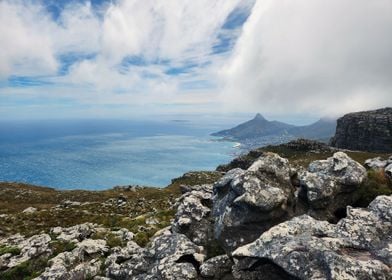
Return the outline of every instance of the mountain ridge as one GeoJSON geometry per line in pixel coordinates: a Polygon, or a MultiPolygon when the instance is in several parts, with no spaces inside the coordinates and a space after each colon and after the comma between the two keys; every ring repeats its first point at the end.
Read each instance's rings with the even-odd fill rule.
{"type": "Polygon", "coordinates": [[[333,135],[336,128],[336,120],[331,118],[321,118],[317,121],[308,125],[297,126],[274,120],[270,121],[265,118],[259,113],[257,113],[254,118],[238,125],[230,129],[223,130],[210,134],[213,136],[223,137],[227,139],[243,142],[248,141],[253,139],[257,141],[256,139],[266,137],[282,137],[285,139],[306,138],[310,139],[328,141],[333,135]]]}

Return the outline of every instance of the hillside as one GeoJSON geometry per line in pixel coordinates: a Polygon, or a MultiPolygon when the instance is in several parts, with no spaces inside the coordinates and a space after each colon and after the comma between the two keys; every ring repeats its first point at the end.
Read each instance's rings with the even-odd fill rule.
{"type": "Polygon", "coordinates": [[[390,240],[388,234],[392,229],[386,218],[392,203],[392,182],[392,158],[389,154],[345,151],[344,153],[323,143],[301,139],[283,145],[263,147],[238,158],[214,172],[191,172],[173,180],[167,188],[161,189],[126,186],[103,191],[59,191],[54,189],[14,183],[0,183],[0,279],[93,279],[98,280],[119,279],[265,279],[310,279],[314,276],[326,277],[332,273],[337,280],[347,273],[357,279],[383,279],[390,274],[390,240]],[[290,265],[293,258],[281,252],[291,251],[299,258],[296,266],[290,265]],[[313,262],[313,255],[323,263],[313,262]],[[347,205],[366,208],[346,208],[347,205]],[[327,240],[337,240],[335,246],[327,240]],[[331,255],[336,263],[328,261],[331,255]],[[371,240],[369,245],[362,240],[371,240]],[[369,263],[363,261],[365,255],[369,263]]]}
{"type": "Polygon", "coordinates": [[[328,142],[335,132],[336,126],[336,120],[333,119],[323,118],[309,125],[299,126],[292,125],[277,121],[270,121],[264,118],[261,114],[257,114],[253,119],[243,123],[233,128],[217,132],[212,134],[213,136],[222,137],[226,139],[237,141],[249,146],[251,148],[267,144],[278,144],[286,142],[293,139],[302,138],[318,140],[328,142]]]}

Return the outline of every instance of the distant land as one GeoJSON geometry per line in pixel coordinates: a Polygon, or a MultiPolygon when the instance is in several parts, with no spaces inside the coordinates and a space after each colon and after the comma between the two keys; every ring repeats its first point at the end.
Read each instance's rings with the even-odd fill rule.
{"type": "Polygon", "coordinates": [[[254,118],[235,127],[230,129],[220,131],[212,134],[212,136],[222,137],[226,140],[238,141],[247,148],[252,148],[265,145],[282,143],[299,138],[304,138],[326,142],[334,135],[336,128],[336,119],[328,118],[323,118],[309,125],[301,126],[297,126],[273,120],[272,121],[265,119],[259,112],[254,118]]]}

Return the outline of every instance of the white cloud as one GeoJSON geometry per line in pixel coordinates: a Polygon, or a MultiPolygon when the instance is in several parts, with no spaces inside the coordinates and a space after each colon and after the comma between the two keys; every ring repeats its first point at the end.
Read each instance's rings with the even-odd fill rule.
{"type": "Polygon", "coordinates": [[[15,0],[2,0],[0,4],[0,80],[5,80],[12,75],[39,76],[55,85],[20,89],[0,87],[0,95],[17,96],[29,95],[47,99],[66,98],[77,104],[96,106],[115,105],[152,106],[156,109],[161,104],[162,110],[179,110],[179,104],[186,106],[184,110],[218,111],[217,102],[223,103],[228,111],[256,111],[273,114],[332,114],[392,105],[392,35],[392,0],[369,1],[365,0],[257,0],[242,30],[222,30],[222,26],[233,9],[253,7],[253,0],[144,0],[120,0],[105,5],[98,13],[88,1],[79,3],[72,1],[62,10],[55,21],[44,5],[45,1],[15,0]],[[212,54],[212,50],[221,35],[225,37],[238,38],[232,53],[212,54]],[[61,75],[57,74],[61,67],[61,57],[70,53],[80,57],[61,75]],[[167,74],[167,70],[174,67],[188,67],[191,63],[194,67],[176,75],[167,74]],[[140,64],[122,64],[126,58],[140,59],[140,64]],[[203,83],[212,86],[203,88],[203,83]]]}
{"type": "Polygon", "coordinates": [[[12,75],[28,75],[39,74],[43,75],[51,73],[57,69],[57,62],[54,56],[52,41],[50,37],[47,33],[49,23],[48,16],[44,13],[40,7],[30,5],[25,6],[18,2],[14,3],[6,1],[0,1],[0,40],[1,44],[0,59],[0,79],[12,75]]]}
{"type": "Polygon", "coordinates": [[[371,1],[363,0],[314,0],[310,1],[302,0],[263,0],[256,3],[230,60],[225,65],[221,72],[224,89],[222,98],[230,110],[241,108],[264,112],[290,114],[296,113],[337,114],[351,111],[392,105],[392,1],[388,0],[371,1]]]}

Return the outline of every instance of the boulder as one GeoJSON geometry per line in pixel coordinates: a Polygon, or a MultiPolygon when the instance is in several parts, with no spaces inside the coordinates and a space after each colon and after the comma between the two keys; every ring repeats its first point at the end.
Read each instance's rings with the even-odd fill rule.
{"type": "Polygon", "coordinates": [[[213,239],[213,220],[210,216],[212,201],[212,185],[204,185],[200,186],[193,186],[179,198],[176,204],[177,210],[174,221],[172,225],[172,231],[184,234],[195,244],[204,246],[213,239]]]}
{"type": "Polygon", "coordinates": [[[89,237],[95,232],[95,227],[96,229],[97,225],[90,223],[83,223],[85,224],[81,224],[66,228],[58,227],[53,228],[51,229],[51,233],[58,235],[57,239],[64,241],[72,241],[76,242],[81,241],[89,237]]]}
{"type": "Polygon", "coordinates": [[[263,233],[256,241],[236,249],[232,254],[236,263],[233,269],[233,274],[236,279],[250,279],[245,275],[255,275],[261,271],[266,271],[272,266],[281,273],[285,273],[287,277],[305,279],[391,279],[392,251],[392,196],[379,196],[365,209],[347,208],[347,217],[334,224],[317,220],[307,215],[302,215],[280,224],[263,233]]]}
{"type": "Polygon", "coordinates": [[[34,258],[37,258],[41,256],[49,256],[52,252],[49,246],[49,242],[51,241],[51,237],[47,234],[35,235],[31,237],[26,239],[22,236],[18,234],[1,241],[0,245],[3,244],[7,246],[13,246],[19,248],[20,253],[16,255],[7,254],[0,256],[0,266],[4,269],[12,268],[21,264],[22,263],[34,258]]]}
{"type": "Polygon", "coordinates": [[[367,159],[364,164],[366,168],[376,170],[381,170],[385,168],[387,164],[387,160],[382,160],[381,157],[377,157],[375,158],[367,159]]]}
{"type": "Polygon", "coordinates": [[[226,280],[233,279],[231,271],[231,266],[232,268],[233,263],[230,257],[226,255],[221,255],[212,258],[204,262],[200,267],[200,275],[205,278],[212,279],[222,279],[226,280]]]}
{"type": "Polygon", "coordinates": [[[309,207],[308,214],[317,218],[326,220],[335,221],[340,218],[340,212],[344,210],[346,206],[352,204],[357,199],[355,193],[367,175],[366,170],[362,165],[352,159],[342,152],[336,152],[333,156],[325,160],[318,160],[313,162],[309,165],[308,170],[300,174],[301,188],[299,195],[300,199],[309,207]]]}
{"type": "Polygon", "coordinates": [[[183,234],[166,232],[160,235],[154,239],[148,248],[140,248],[137,244],[130,241],[125,249],[115,248],[115,252],[108,257],[106,261],[107,268],[106,275],[112,279],[158,279],[162,280],[189,279],[197,279],[199,267],[205,258],[203,248],[193,243],[183,234]]]}
{"type": "Polygon", "coordinates": [[[254,240],[263,232],[272,226],[288,219],[294,214],[295,207],[294,194],[295,189],[291,183],[291,177],[295,174],[291,169],[287,159],[282,158],[276,154],[272,153],[265,153],[246,170],[239,169],[239,168],[231,170],[214,185],[213,210],[213,216],[215,220],[214,229],[215,237],[227,252],[229,252],[238,247],[254,240]]]}

